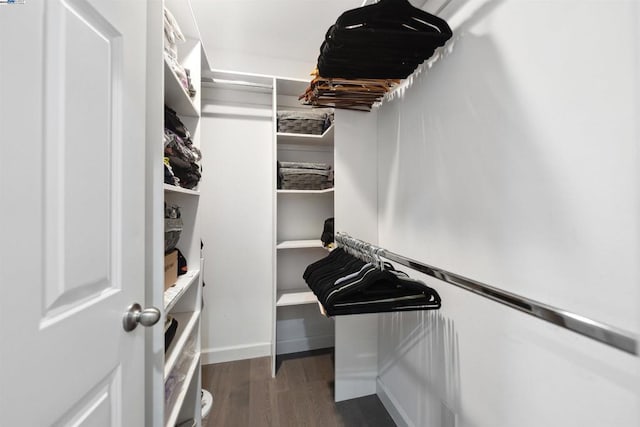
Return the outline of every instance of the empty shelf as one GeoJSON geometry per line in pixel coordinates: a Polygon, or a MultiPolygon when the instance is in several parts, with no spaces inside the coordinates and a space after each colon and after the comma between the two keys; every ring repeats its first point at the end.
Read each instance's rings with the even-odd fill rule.
{"type": "Polygon", "coordinates": [[[312,248],[323,248],[322,240],[299,240],[283,241],[278,243],[276,247],[278,249],[289,249],[312,248]]]}
{"type": "Polygon", "coordinates": [[[279,291],[276,304],[278,307],[310,304],[314,304],[318,301],[315,295],[308,289],[289,290],[283,291],[279,291]]]}

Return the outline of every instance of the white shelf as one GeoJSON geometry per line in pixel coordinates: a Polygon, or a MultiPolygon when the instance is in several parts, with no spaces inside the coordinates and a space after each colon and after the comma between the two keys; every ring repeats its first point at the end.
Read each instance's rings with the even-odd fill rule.
{"type": "Polygon", "coordinates": [[[332,193],[334,192],[334,188],[328,188],[330,189],[318,190],[288,190],[278,189],[277,192],[279,194],[321,194],[332,193]]]}
{"type": "Polygon", "coordinates": [[[165,312],[168,313],[176,304],[180,299],[193,284],[198,282],[200,271],[199,269],[186,271],[188,272],[183,275],[179,276],[174,286],[169,288],[164,291],[164,304],[165,312]]]}
{"type": "Polygon", "coordinates": [[[169,417],[167,418],[166,427],[171,427],[175,426],[178,417],[181,409],[186,397],[189,386],[200,364],[200,354],[198,353],[194,359],[189,367],[184,381],[180,391],[171,409],[169,417]]]}
{"type": "Polygon", "coordinates": [[[298,144],[321,145],[333,145],[334,129],[334,123],[321,135],[291,133],[286,133],[278,132],[277,137],[278,143],[298,144]]]}
{"type": "Polygon", "coordinates": [[[182,85],[179,79],[168,63],[166,58],[164,62],[165,98],[165,104],[170,108],[176,111],[180,115],[198,117],[200,116],[199,109],[195,106],[193,102],[182,85]]]}
{"type": "Polygon", "coordinates": [[[278,294],[276,304],[277,307],[290,306],[310,304],[316,304],[318,301],[315,295],[307,288],[305,289],[291,290],[283,291],[279,291],[278,294]]]}
{"type": "Polygon", "coordinates": [[[174,368],[177,361],[184,350],[186,342],[196,326],[200,316],[200,311],[194,311],[196,312],[178,313],[172,313],[171,315],[178,323],[178,330],[171,344],[165,354],[164,379],[166,380],[172,369],[174,368]]]}
{"type": "Polygon", "coordinates": [[[291,249],[314,248],[323,248],[322,240],[302,240],[282,241],[277,244],[276,249],[291,249]]]}
{"type": "Polygon", "coordinates": [[[164,184],[164,191],[167,192],[179,193],[197,196],[201,194],[197,191],[184,188],[168,184],[164,184]]]}

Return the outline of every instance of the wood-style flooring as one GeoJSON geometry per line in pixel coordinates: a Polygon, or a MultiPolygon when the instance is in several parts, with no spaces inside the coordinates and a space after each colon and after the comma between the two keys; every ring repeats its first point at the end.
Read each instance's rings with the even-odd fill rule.
{"type": "Polygon", "coordinates": [[[341,426],[350,427],[388,427],[396,426],[376,395],[335,403],[333,397],[334,373],[333,353],[329,349],[279,357],[276,378],[271,377],[270,357],[215,364],[203,366],[202,373],[202,386],[213,393],[213,406],[210,414],[203,422],[203,427],[259,427],[263,426],[286,427],[320,426],[325,427],[341,426]]]}

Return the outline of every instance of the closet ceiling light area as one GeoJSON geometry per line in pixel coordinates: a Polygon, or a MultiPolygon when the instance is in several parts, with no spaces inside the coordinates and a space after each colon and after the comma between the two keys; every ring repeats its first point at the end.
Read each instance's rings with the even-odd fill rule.
{"type": "Polygon", "coordinates": [[[361,7],[363,0],[317,0],[311,1],[289,0],[192,0],[192,6],[208,58],[215,58],[215,69],[270,75],[275,75],[308,79],[310,73],[315,67],[319,52],[318,48],[325,35],[326,30],[344,10],[361,7]]]}

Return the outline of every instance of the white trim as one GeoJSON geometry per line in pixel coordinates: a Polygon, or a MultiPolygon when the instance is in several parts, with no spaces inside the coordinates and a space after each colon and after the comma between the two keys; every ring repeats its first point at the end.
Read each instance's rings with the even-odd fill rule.
{"type": "Polygon", "coordinates": [[[334,341],[335,343],[334,335],[324,335],[320,336],[304,337],[294,339],[276,342],[276,355],[294,353],[312,350],[334,347],[334,341]]]}
{"type": "Polygon", "coordinates": [[[201,360],[203,365],[256,358],[261,357],[270,356],[271,348],[271,342],[253,344],[204,349],[201,352],[201,360]]]}
{"type": "Polygon", "coordinates": [[[406,413],[398,403],[394,396],[378,377],[376,380],[376,393],[383,405],[398,427],[413,427],[414,425],[406,413]]]}

